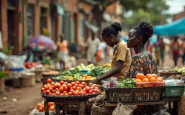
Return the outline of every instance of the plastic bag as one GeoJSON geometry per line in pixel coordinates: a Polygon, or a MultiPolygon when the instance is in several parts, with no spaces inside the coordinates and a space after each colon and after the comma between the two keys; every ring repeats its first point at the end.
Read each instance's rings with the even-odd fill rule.
{"type": "Polygon", "coordinates": [[[2,59],[4,61],[9,57],[5,54],[1,52],[0,53],[0,59],[2,59]]]}
{"type": "Polygon", "coordinates": [[[153,114],[151,115],[169,115],[171,114],[167,112],[166,109],[162,109],[164,110],[160,110],[160,111],[153,114]]]}
{"type": "Polygon", "coordinates": [[[118,82],[117,77],[111,77],[110,84],[110,88],[118,88],[118,82]]]}
{"type": "Polygon", "coordinates": [[[172,79],[170,80],[165,80],[165,86],[182,86],[184,82],[183,80],[172,79]]]}
{"type": "Polygon", "coordinates": [[[113,115],[132,115],[134,110],[135,110],[137,106],[133,105],[123,105],[123,104],[118,102],[117,106],[114,110],[112,114],[113,115]]]}

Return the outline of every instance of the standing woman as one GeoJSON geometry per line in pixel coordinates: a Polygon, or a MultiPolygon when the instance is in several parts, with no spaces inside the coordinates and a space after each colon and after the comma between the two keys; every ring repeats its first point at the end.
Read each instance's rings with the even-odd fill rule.
{"type": "MultiPolygon", "coordinates": [[[[114,47],[113,56],[111,66],[112,69],[110,71],[103,75],[92,81],[92,83],[99,83],[103,80],[107,78],[114,77],[116,77],[118,81],[122,81],[126,76],[126,74],[130,66],[131,58],[130,54],[130,50],[127,46],[127,45],[124,41],[119,39],[118,35],[119,33],[122,29],[121,25],[117,22],[114,22],[111,26],[107,26],[107,27],[103,29],[102,36],[103,40],[105,41],[108,46],[113,47],[114,47]]],[[[103,103],[103,102],[105,99],[105,95],[99,95],[99,96],[92,98],[90,98],[87,102],[88,109],[91,109],[92,106],[95,101],[97,101],[99,103],[103,103]]]]}
{"type": "Polygon", "coordinates": [[[127,44],[129,48],[134,48],[136,55],[132,57],[132,60],[130,68],[128,72],[128,77],[133,78],[138,74],[136,73],[143,73],[144,75],[151,74],[157,74],[158,72],[157,66],[157,62],[155,58],[151,53],[146,50],[145,45],[146,43],[153,34],[153,28],[149,23],[145,22],[141,22],[138,27],[131,29],[129,33],[128,44],[127,44]]]}

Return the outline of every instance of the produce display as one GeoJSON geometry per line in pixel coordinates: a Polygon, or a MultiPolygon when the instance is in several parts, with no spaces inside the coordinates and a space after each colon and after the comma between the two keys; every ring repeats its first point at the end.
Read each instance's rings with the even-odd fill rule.
{"type": "Polygon", "coordinates": [[[184,76],[185,72],[185,67],[175,67],[171,69],[170,68],[170,72],[179,72],[183,74],[184,76]]]}
{"type": "Polygon", "coordinates": [[[76,96],[82,95],[93,94],[100,93],[100,86],[96,84],[92,84],[92,83],[87,84],[84,82],[80,82],[78,81],[69,83],[67,82],[62,81],[58,82],[52,82],[52,80],[51,79],[47,79],[47,84],[46,84],[41,88],[41,92],[44,94],[52,96],[74,96],[78,95],[76,96]]]}
{"type": "Polygon", "coordinates": [[[80,65],[75,68],[71,68],[70,70],[77,69],[80,71],[83,71],[81,70],[85,71],[89,71],[94,68],[95,68],[94,64],[90,64],[86,66],[82,63],[80,65]]]}
{"type": "Polygon", "coordinates": [[[139,73],[136,75],[136,79],[135,77],[134,80],[136,83],[137,87],[144,87],[159,86],[163,86],[164,85],[164,81],[162,77],[158,77],[158,75],[156,74],[147,74],[146,77],[143,73],[139,73]]]}
{"type": "Polygon", "coordinates": [[[96,67],[92,64],[88,65],[89,66],[84,66],[84,64],[81,64],[75,68],[70,69],[69,71],[64,71],[66,72],[61,73],[61,75],[56,78],[59,80],[92,80],[97,79],[95,78],[104,74],[108,71],[110,70],[110,64],[104,64],[106,65],[96,67]],[[84,75],[84,71],[88,73],[86,73],[84,75]]]}
{"type": "Polygon", "coordinates": [[[126,79],[118,83],[118,87],[121,88],[131,88],[136,87],[136,84],[133,79],[129,78],[126,79]]]}
{"type": "Polygon", "coordinates": [[[57,75],[61,74],[57,71],[47,71],[42,73],[44,75],[57,75]]]}
{"type": "MultiPolygon", "coordinates": [[[[44,112],[45,111],[44,108],[44,102],[40,103],[39,102],[36,106],[37,113],[38,112],[44,112]]],[[[54,102],[48,102],[48,107],[50,111],[54,111],[55,110],[55,106],[54,102]]]]}
{"type": "Polygon", "coordinates": [[[25,68],[30,69],[34,67],[37,68],[41,68],[43,66],[38,62],[25,62],[24,65],[25,68]]]}

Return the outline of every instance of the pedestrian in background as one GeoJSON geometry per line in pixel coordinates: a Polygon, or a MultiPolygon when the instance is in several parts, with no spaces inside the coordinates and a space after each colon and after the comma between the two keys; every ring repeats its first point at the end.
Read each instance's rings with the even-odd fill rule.
{"type": "Polygon", "coordinates": [[[96,59],[97,62],[103,61],[105,57],[106,47],[107,46],[105,42],[104,43],[103,39],[100,39],[100,44],[99,45],[97,54],[96,59]]]}
{"type": "Polygon", "coordinates": [[[182,48],[182,54],[183,52],[182,56],[183,64],[185,64],[185,38],[183,39],[182,48]]]}
{"type": "Polygon", "coordinates": [[[164,64],[164,60],[165,52],[165,45],[162,38],[158,38],[158,40],[157,44],[160,48],[160,57],[162,61],[162,64],[164,64]]]}
{"type": "Polygon", "coordinates": [[[175,36],[173,42],[172,40],[171,47],[173,56],[174,66],[177,66],[178,59],[180,51],[180,43],[178,41],[178,36],[175,36]]]}
{"type": "Polygon", "coordinates": [[[61,35],[60,36],[59,42],[58,40],[57,43],[58,48],[57,46],[58,55],[57,56],[60,61],[60,64],[63,64],[60,66],[62,66],[65,71],[65,68],[68,57],[68,41],[64,40],[64,35],[63,34],[61,35]]]}
{"type": "Polygon", "coordinates": [[[160,59],[160,48],[158,44],[156,43],[154,44],[155,50],[155,57],[157,61],[157,65],[159,65],[160,59]]]}
{"type": "Polygon", "coordinates": [[[96,62],[96,56],[98,49],[98,48],[100,44],[100,40],[99,39],[95,37],[95,33],[93,32],[92,31],[91,36],[92,37],[88,38],[87,43],[87,54],[88,64],[92,64],[91,63],[95,64],[96,62]]]}

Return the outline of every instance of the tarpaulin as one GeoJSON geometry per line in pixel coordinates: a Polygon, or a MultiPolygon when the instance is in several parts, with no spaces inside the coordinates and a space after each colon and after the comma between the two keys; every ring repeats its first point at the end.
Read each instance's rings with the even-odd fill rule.
{"type": "Polygon", "coordinates": [[[156,34],[162,36],[172,36],[181,34],[185,34],[185,18],[183,18],[181,19],[176,21],[170,24],[155,26],[154,27],[154,34],[156,34]]]}

